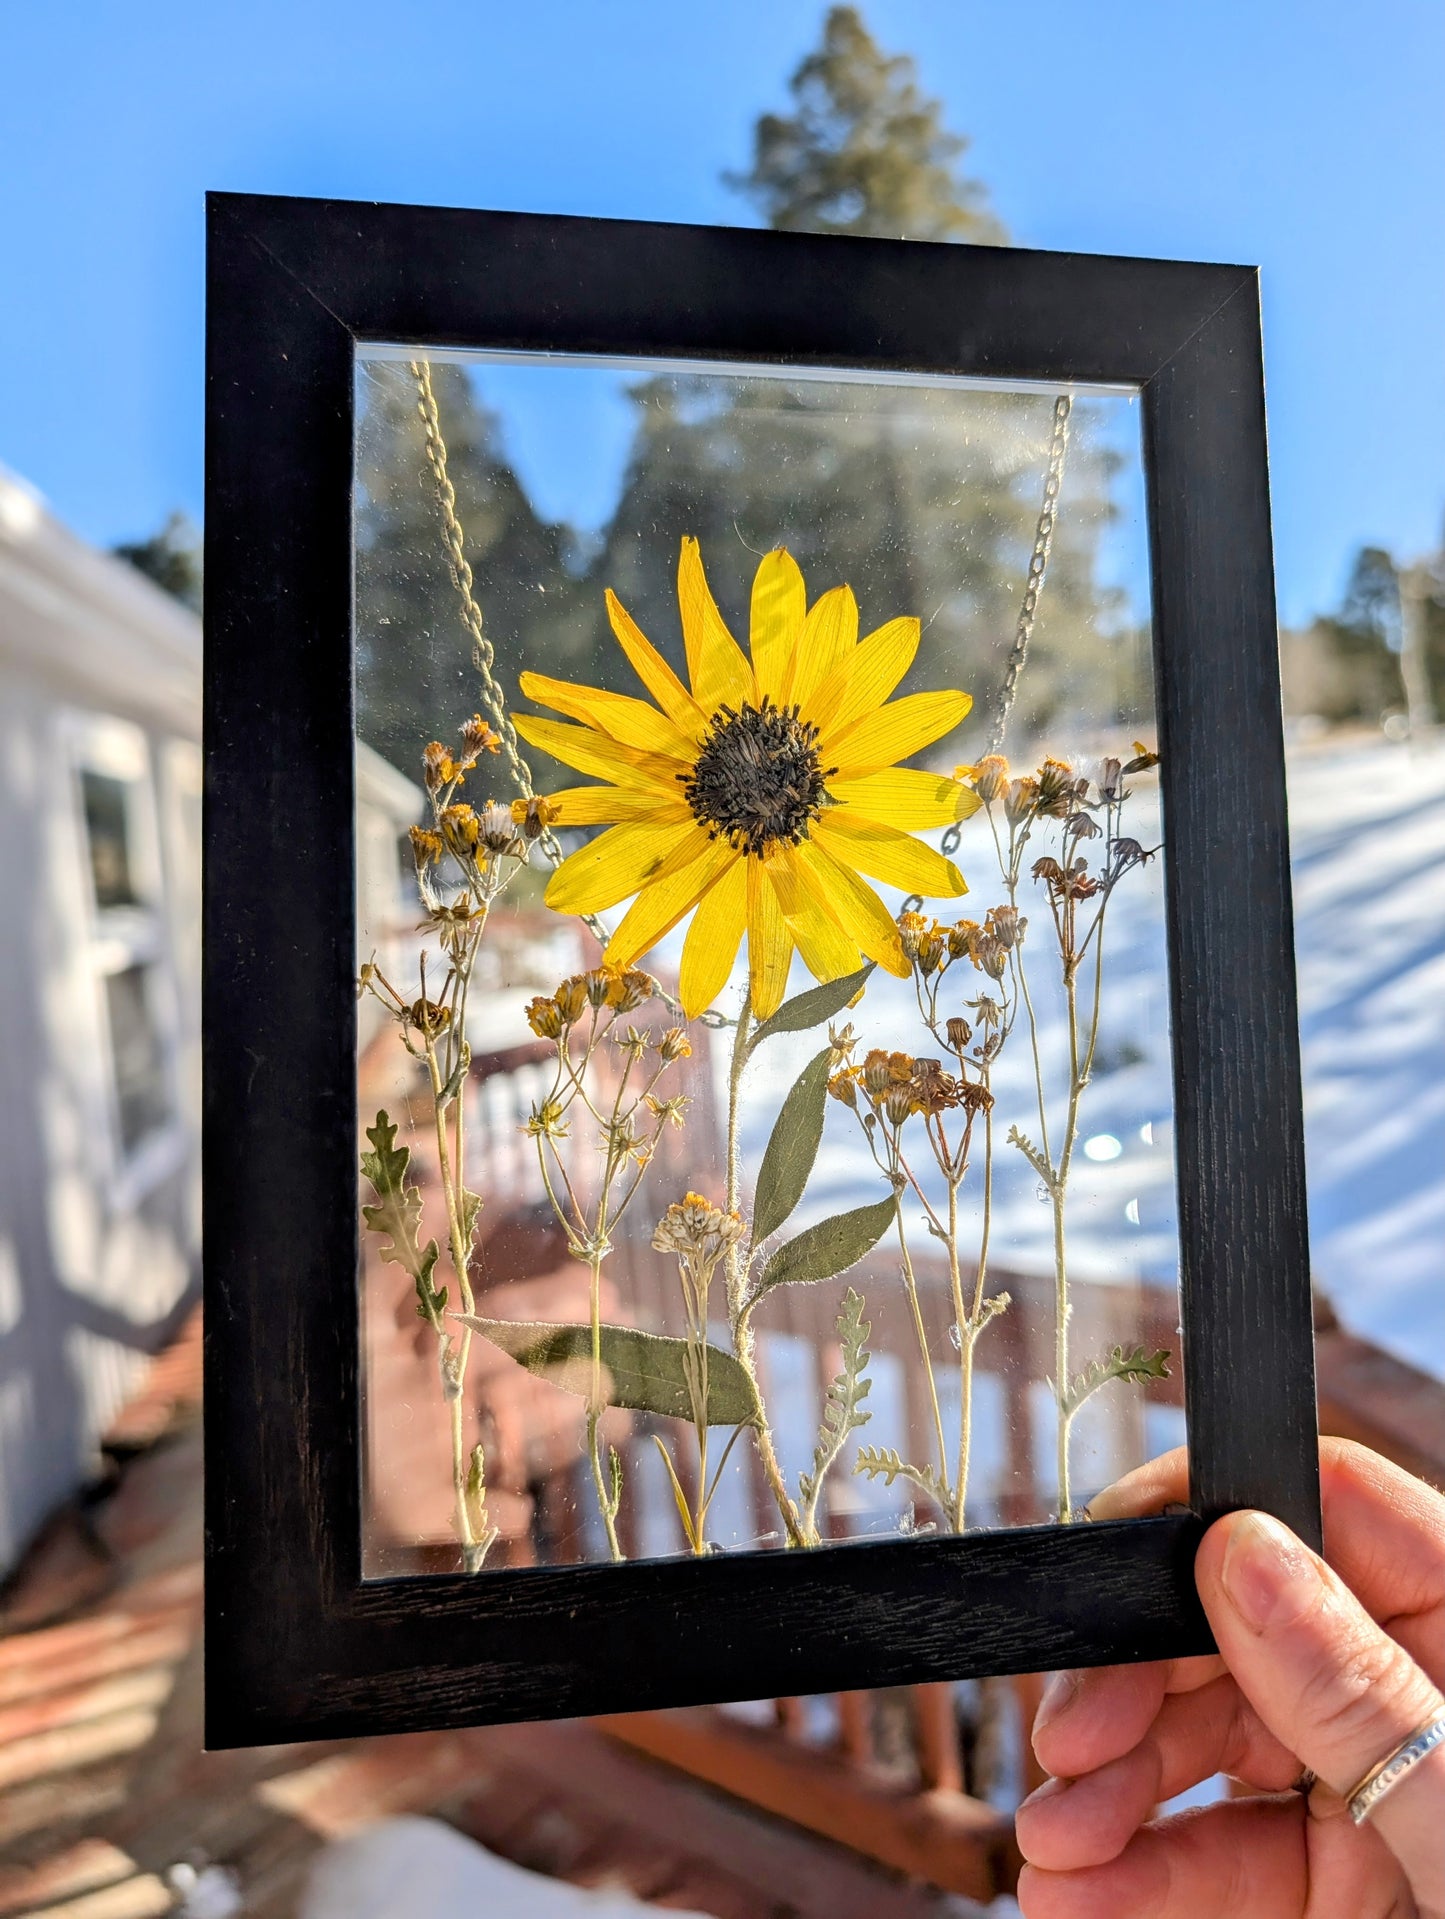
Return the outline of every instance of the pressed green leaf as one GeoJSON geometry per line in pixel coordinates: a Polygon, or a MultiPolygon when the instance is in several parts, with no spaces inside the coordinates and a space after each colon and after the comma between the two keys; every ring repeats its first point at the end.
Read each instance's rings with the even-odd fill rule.
{"type": "Polygon", "coordinates": [[[800,1490],[804,1504],[805,1530],[811,1538],[816,1536],[816,1514],[825,1476],[836,1462],[849,1435],[870,1421],[871,1412],[862,1407],[872,1388],[866,1370],[871,1357],[866,1344],[872,1328],[862,1317],[864,1299],[850,1286],[844,1297],[836,1323],[844,1365],[827,1390],[811,1472],[800,1475],[800,1490]]]}
{"type": "Polygon", "coordinates": [[[760,1023],[752,1035],[749,1051],[777,1033],[806,1030],[833,1016],[852,1002],[863,989],[875,966],[871,961],[858,971],[843,978],[813,987],[784,1002],[769,1018],[760,1023]]]}
{"type": "MultiPolygon", "coordinates": [[[[601,1329],[602,1396],[606,1405],[691,1420],[693,1408],[685,1371],[686,1340],[605,1324],[601,1329]]],[[[585,1399],[592,1392],[592,1344],[588,1325],[499,1320],[459,1313],[455,1317],[500,1347],[533,1374],[585,1399]]],[[[753,1422],[759,1416],[757,1399],[747,1373],[732,1355],[708,1346],[708,1424],[732,1426],[753,1422]]]]}
{"type": "Polygon", "coordinates": [[[753,1207],[753,1244],[760,1244],[790,1216],[800,1200],[814,1164],[822,1136],[827,1098],[830,1052],[826,1048],[809,1062],[786,1096],[771,1133],[758,1174],[753,1207]]]}
{"type": "Polygon", "coordinates": [[[873,1479],[882,1478],[886,1486],[891,1486],[900,1477],[918,1487],[942,1507],[947,1507],[949,1492],[947,1485],[933,1466],[917,1467],[903,1460],[895,1449],[859,1447],[853,1472],[873,1479]]]}
{"type": "Polygon", "coordinates": [[[1165,1349],[1150,1353],[1142,1346],[1127,1347],[1114,1346],[1103,1360],[1092,1361],[1074,1380],[1064,1396],[1064,1413],[1071,1415],[1102,1386],[1113,1380],[1141,1381],[1168,1378],[1170,1353],[1165,1349]]]}
{"type": "Polygon", "coordinates": [[[373,1151],[361,1154],[361,1171],[376,1191],[378,1204],[361,1206],[365,1225],[388,1241],[380,1249],[381,1260],[399,1264],[416,1282],[420,1311],[428,1315],[440,1311],[437,1294],[432,1290],[432,1275],[440,1252],[434,1238],[423,1244],[418,1243],[423,1206],[419,1189],[405,1184],[411,1149],[396,1146],[396,1127],[383,1109],[367,1132],[373,1151]]]}
{"type": "Polygon", "coordinates": [[[864,1256],[880,1239],[894,1220],[896,1201],[891,1197],[883,1201],[825,1219],[784,1244],[768,1261],[755,1289],[757,1298],[781,1284],[824,1280],[843,1272],[864,1256]]]}

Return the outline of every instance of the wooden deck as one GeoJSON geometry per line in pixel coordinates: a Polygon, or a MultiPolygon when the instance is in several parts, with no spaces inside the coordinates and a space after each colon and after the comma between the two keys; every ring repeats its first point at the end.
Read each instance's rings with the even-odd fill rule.
{"type": "Polygon", "coordinates": [[[176,1910],[171,1868],[219,1866],[235,1876],[249,1914],[282,1919],[293,1913],[309,1862],[324,1842],[393,1813],[424,1812],[442,1818],[515,1863],[580,1884],[623,1887],[660,1908],[694,1908],[728,1919],[931,1919],[975,1910],[623,1746],[594,1725],[574,1722],[210,1754],[201,1751],[199,1325],[193,1320],[117,1424],[108,1489],[58,1514],[0,1603],[0,1915],[7,1919],[144,1919],[176,1910]]]}

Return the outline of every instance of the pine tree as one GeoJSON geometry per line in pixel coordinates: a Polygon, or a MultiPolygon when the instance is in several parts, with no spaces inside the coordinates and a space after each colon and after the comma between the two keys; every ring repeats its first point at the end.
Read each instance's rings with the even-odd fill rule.
{"type": "Polygon", "coordinates": [[[940,103],[920,92],[912,58],[884,55],[854,6],[838,5],[827,13],[821,45],[803,60],[789,82],[795,109],[790,116],[766,113],[755,124],[753,163],[748,173],[727,176],[728,183],[747,196],[774,229],[939,241],[1004,242],[1006,232],[988,209],[985,190],[956,169],[969,142],[944,128],[940,103]]]}
{"type": "Polygon", "coordinates": [[[200,533],[187,516],[173,511],[158,532],[145,540],[115,544],[110,551],[150,579],[164,591],[197,614],[202,610],[202,553],[200,533]]]}

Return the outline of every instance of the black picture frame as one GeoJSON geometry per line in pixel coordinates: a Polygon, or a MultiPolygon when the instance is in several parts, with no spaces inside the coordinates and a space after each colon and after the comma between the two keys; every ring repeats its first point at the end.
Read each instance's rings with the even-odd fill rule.
{"type": "Polygon", "coordinates": [[[1211,1643],[1190,1576],[1201,1529],[1224,1510],[1259,1506],[1319,1541],[1315,1404],[1294,976],[1257,273],[1243,267],[217,193],[208,200],[206,583],[205,1361],[207,1742],[216,1747],[807,1692],[1203,1652],[1211,1643]],[[847,367],[1138,386],[1145,425],[1167,877],[1186,1404],[1192,1463],[1192,1511],[1158,1519],[675,1560],[370,1582],[361,1578],[353,855],[352,485],[354,354],[359,341],[847,367]]]}

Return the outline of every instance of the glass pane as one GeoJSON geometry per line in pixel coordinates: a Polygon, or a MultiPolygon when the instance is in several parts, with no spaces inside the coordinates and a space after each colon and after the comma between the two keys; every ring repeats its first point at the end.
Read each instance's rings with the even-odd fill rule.
{"type": "Polygon", "coordinates": [[[673,1554],[1050,1520],[1147,1455],[1147,1433],[1179,1402],[1170,1061],[1139,404],[1133,392],[1055,392],[966,381],[514,355],[406,357],[370,348],[357,366],[357,796],[367,1573],[374,1575],[673,1554]]]}
{"type": "Polygon", "coordinates": [[[163,1053],[149,997],[147,966],[135,965],[108,976],[105,982],[106,1001],[122,1151],[129,1153],[150,1133],[166,1121],[171,1111],[166,1089],[163,1053]]]}
{"type": "Polygon", "coordinates": [[[87,768],[81,771],[82,798],[96,906],[106,908],[136,904],[140,902],[132,874],[128,813],[128,782],[87,768]]]}

